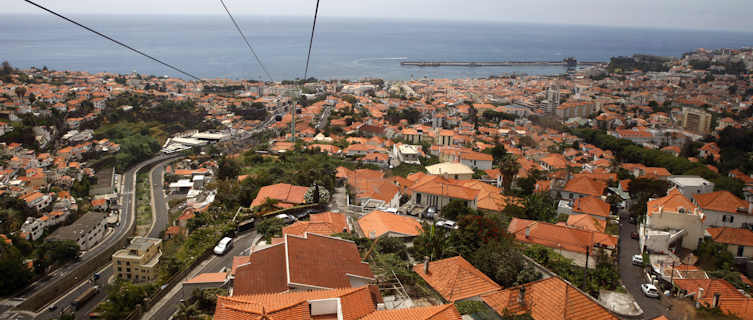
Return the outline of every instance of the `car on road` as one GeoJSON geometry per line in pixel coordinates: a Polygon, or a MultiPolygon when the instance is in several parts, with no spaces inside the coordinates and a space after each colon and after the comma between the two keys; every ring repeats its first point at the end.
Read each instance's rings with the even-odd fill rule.
{"type": "Polygon", "coordinates": [[[297,220],[294,216],[287,214],[286,214],[282,213],[284,214],[279,214],[274,217],[277,219],[279,219],[283,221],[284,223],[289,224],[290,224],[294,222],[297,220]]]}
{"type": "Polygon", "coordinates": [[[639,235],[637,231],[633,231],[632,233],[631,231],[631,238],[635,240],[638,240],[639,239],[639,235]]]}
{"type": "Polygon", "coordinates": [[[232,247],[233,246],[232,241],[233,239],[230,237],[223,237],[214,248],[213,252],[217,255],[222,255],[229,251],[232,247]]]}
{"type": "Polygon", "coordinates": [[[438,226],[450,229],[458,229],[458,226],[456,222],[455,221],[443,219],[443,220],[438,221],[436,224],[436,226],[438,226]]]}
{"type": "Polygon", "coordinates": [[[643,256],[641,255],[633,255],[631,261],[633,265],[643,266],[643,256]]]}
{"type": "Polygon", "coordinates": [[[645,283],[647,284],[641,284],[641,290],[647,297],[654,298],[659,298],[659,292],[657,288],[654,285],[645,283]]]}

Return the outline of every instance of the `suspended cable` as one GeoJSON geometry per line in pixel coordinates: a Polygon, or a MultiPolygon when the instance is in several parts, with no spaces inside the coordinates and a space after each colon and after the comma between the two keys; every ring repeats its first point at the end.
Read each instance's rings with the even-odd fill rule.
{"type": "Polygon", "coordinates": [[[270,74],[256,53],[252,46],[234,18],[228,8],[225,4],[223,0],[220,0],[220,2],[227,13],[238,32],[239,32],[245,43],[258,63],[269,79],[270,81],[274,82],[270,74]]]}
{"type": "Polygon", "coordinates": [[[199,78],[190,73],[189,73],[149,55],[141,51],[123,43],[86,26],[73,20],[68,18],[30,0],[23,0],[35,6],[56,16],[72,23],[87,30],[130,50],[148,58],[182,74],[199,81],[204,81],[199,78]]]}
{"type": "Polygon", "coordinates": [[[314,17],[311,34],[307,57],[306,61],[306,65],[304,74],[303,81],[306,81],[309,67],[309,65],[311,50],[314,37],[315,28],[317,19],[319,3],[319,0],[317,0],[315,10],[314,17]]]}

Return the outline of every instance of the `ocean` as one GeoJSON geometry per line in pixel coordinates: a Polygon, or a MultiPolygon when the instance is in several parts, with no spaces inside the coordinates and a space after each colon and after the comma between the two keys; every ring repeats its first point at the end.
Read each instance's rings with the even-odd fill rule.
{"type": "MultiPolygon", "coordinates": [[[[309,75],[321,79],[357,79],[375,77],[391,80],[418,78],[475,78],[508,73],[543,74],[559,74],[566,70],[562,67],[409,67],[400,65],[401,60],[477,61],[558,60],[573,56],[582,61],[608,61],[610,57],[638,53],[668,56],[677,56],[698,48],[736,48],[753,45],[753,33],[716,31],[677,30],[513,23],[490,23],[333,18],[319,17],[312,53],[309,75]]],[[[69,15],[82,23],[202,78],[266,79],[228,18],[220,15],[205,16],[185,15],[69,15]]],[[[182,76],[175,72],[58,18],[46,15],[0,15],[0,59],[22,68],[46,66],[50,69],[126,73],[135,71],[144,74],[182,76]]],[[[240,16],[235,16],[275,81],[302,77],[311,26],[311,17],[240,16]]]]}

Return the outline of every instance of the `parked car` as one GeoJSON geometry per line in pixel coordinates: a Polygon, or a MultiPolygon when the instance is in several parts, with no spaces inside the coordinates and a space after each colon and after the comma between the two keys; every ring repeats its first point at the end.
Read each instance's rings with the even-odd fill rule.
{"type": "Polygon", "coordinates": [[[232,242],[232,238],[228,237],[223,237],[214,248],[214,253],[218,255],[222,255],[229,251],[232,247],[233,246],[232,242]]]}
{"type": "Polygon", "coordinates": [[[630,216],[629,220],[628,220],[630,224],[636,224],[636,218],[634,216],[630,216]]]}
{"type": "Polygon", "coordinates": [[[275,216],[275,218],[283,220],[285,224],[290,224],[296,221],[297,219],[291,215],[287,214],[279,214],[275,216]]]}
{"type": "Polygon", "coordinates": [[[650,284],[641,284],[641,289],[644,294],[648,297],[653,298],[659,298],[659,292],[657,288],[654,285],[650,284]]]}
{"type": "Polygon", "coordinates": [[[631,238],[635,240],[638,240],[639,239],[639,235],[637,231],[633,231],[632,233],[631,231],[631,238]]]}
{"type": "Polygon", "coordinates": [[[633,265],[636,265],[643,266],[643,256],[639,254],[637,255],[633,255],[631,260],[633,265]]]}
{"type": "Polygon", "coordinates": [[[457,223],[455,221],[449,220],[441,220],[436,223],[436,226],[444,227],[450,229],[458,229],[457,223]]]}
{"type": "Polygon", "coordinates": [[[432,207],[428,207],[424,212],[423,214],[423,218],[428,218],[432,219],[436,216],[437,212],[436,208],[432,207]]]}
{"type": "Polygon", "coordinates": [[[300,219],[306,218],[307,217],[311,214],[319,213],[323,212],[321,209],[317,208],[311,208],[300,212],[294,215],[297,220],[300,219]]]}

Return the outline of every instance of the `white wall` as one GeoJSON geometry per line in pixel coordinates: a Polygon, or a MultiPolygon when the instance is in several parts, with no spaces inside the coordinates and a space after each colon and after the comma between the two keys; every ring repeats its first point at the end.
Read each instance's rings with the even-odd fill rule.
{"type": "Polygon", "coordinates": [[[742,214],[736,213],[731,213],[708,210],[704,210],[705,218],[703,224],[705,228],[710,227],[723,227],[742,228],[743,223],[753,224],[753,215],[742,214]],[[733,217],[732,222],[729,221],[731,216],[733,217]],[[727,216],[726,220],[722,217],[727,216]]]}

